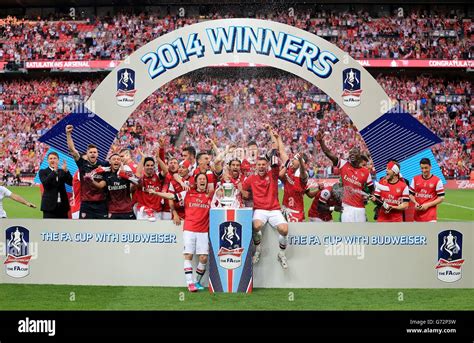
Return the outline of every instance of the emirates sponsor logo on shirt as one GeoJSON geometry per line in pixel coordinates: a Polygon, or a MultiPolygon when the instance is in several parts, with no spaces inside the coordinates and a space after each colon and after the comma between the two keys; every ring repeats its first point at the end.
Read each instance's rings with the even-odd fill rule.
{"type": "Polygon", "coordinates": [[[344,175],[344,180],[355,185],[362,187],[362,183],[360,182],[352,176],[352,177],[349,178],[347,175],[344,175]]]}
{"type": "Polygon", "coordinates": [[[287,174],[285,174],[286,178],[286,180],[289,184],[294,185],[295,183],[293,179],[287,174]]]}
{"type": "Polygon", "coordinates": [[[422,190],[422,192],[416,193],[415,196],[421,198],[428,199],[430,199],[434,196],[431,194],[427,194],[423,192],[425,190],[422,190]]]}

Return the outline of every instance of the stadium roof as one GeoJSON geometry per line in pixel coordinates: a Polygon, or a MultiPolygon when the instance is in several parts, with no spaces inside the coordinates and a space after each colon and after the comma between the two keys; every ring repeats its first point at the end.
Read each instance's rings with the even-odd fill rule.
{"type": "MultiPolygon", "coordinates": [[[[227,4],[253,4],[260,3],[269,5],[269,1],[247,0],[181,0],[93,0],[1,0],[0,7],[20,7],[24,8],[33,7],[40,7],[44,6],[53,7],[82,6],[145,6],[182,5],[204,5],[227,4]]],[[[445,3],[469,4],[471,1],[463,0],[435,0],[437,1],[429,0],[361,0],[352,1],[344,0],[321,0],[289,1],[277,0],[272,2],[275,6],[286,4],[309,4],[313,3],[322,4],[374,4],[411,4],[415,3],[422,4],[447,4],[445,3]]]]}

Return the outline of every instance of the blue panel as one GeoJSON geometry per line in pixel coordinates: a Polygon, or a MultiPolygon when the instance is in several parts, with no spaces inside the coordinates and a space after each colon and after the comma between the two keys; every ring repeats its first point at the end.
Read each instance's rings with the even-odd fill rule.
{"type": "MultiPolygon", "coordinates": [[[[401,172],[403,177],[408,180],[411,181],[414,176],[421,174],[420,165],[419,163],[422,158],[426,158],[430,159],[432,167],[431,171],[433,175],[435,175],[440,178],[443,184],[446,184],[446,180],[431,150],[428,149],[420,153],[405,160],[400,162],[401,172]]],[[[377,173],[377,180],[386,175],[385,170],[377,173]]]]}
{"type": "Polygon", "coordinates": [[[38,140],[47,144],[68,155],[69,153],[66,141],[65,127],[70,124],[75,126],[72,136],[74,140],[75,146],[79,153],[85,153],[89,144],[94,144],[98,147],[100,160],[105,160],[108,152],[115,138],[118,131],[102,119],[97,115],[91,112],[73,112],[64,118],[55,125],[38,140]]]}
{"type": "MultiPolygon", "coordinates": [[[[214,260],[212,264],[209,265],[209,273],[210,277],[215,275],[219,275],[220,284],[224,293],[227,289],[227,278],[223,268],[219,267],[218,254],[220,246],[219,245],[220,241],[219,232],[219,225],[225,221],[225,210],[215,209],[211,209],[210,214],[210,226],[209,235],[210,247],[212,247],[214,260]],[[217,269],[217,274],[214,269],[214,265],[217,269]]],[[[214,290],[217,291],[218,287],[214,290]]],[[[218,284],[219,282],[214,282],[218,284]]]]}
{"type": "MultiPolygon", "coordinates": [[[[43,160],[40,165],[40,169],[43,169],[48,167],[47,157],[50,152],[54,152],[58,153],[59,157],[59,168],[62,168],[63,161],[65,160],[67,164],[68,169],[73,177],[77,169],[77,165],[74,160],[70,155],[67,155],[53,148],[50,148],[45,155],[44,159],[43,160]]],[[[39,172],[38,172],[35,177],[34,182],[40,184],[39,172]]],[[[66,185],[66,191],[69,193],[73,192],[72,191],[72,187],[68,185],[66,185]]]]}
{"type": "Polygon", "coordinates": [[[251,254],[250,250],[252,242],[252,216],[253,212],[251,208],[239,209],[231,209],[234,213],[233,220],[229,220],[228,213],[230,209],[212,208],[210,212],[210,226],[209,237],[211,250],[210,255],[209,273],[215,292],[230,292],[230,280],[232,277],[232,292],[246,292],[249,284],[252,278],[252,271],[251,254]],[[233,225],[235,231],[232,240],[227,236],[229,224],[233,225]],[[235,251],[242,249],[240,257],[231,256],[225,252],[230,250],[235,251]],[[219,257],[219,250],[224,249],[223,254],[219,257]]]}
{"type": "Polygon", "coordinates": [[[212,242],[210,239],[209,246],[209,285],[211,285],[212,283],[213,292],[224,292],[223,287],[221,282],[221,278],[219,275],[219,270],[217,266],[217,258],[214,254],[214,250],[215,250],[212,244],[212,242]]]}
{"type": "Polygon", "coordinates": [[[376,171],[380,172],[384,170],[389,159],[395,159],[399,161],[403,161],[432,146],[443,141],[411,115],[407,113],[397,113],[387,112],[372,123],[360,131],[372,157],[376,171]]]}
{"type": "Polygon", "coordinates": [[[250,280],[252,273],[252,264],[248,264],[249,257],[251,263],[250,249],[252,242],[252,225],[253,213],[252,209],[235,209],[235,221],[242,225],[242,247],[246,248],[242,256],[242,266],[234,270],[234,280],[233,288],[234,292],[238,292],[240,284],[242,277],[247,280],[250,280]]]}

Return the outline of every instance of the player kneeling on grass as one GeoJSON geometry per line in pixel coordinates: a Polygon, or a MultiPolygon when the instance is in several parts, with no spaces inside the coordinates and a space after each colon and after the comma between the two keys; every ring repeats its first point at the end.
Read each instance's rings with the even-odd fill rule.
{"type": "Polygon", "coordinates": [[[387,173],[386,177],[382,178],[376,185],[374,194],[371,198],[371,200],[381,205],[378,215],[377,222],[403,222],[403,211],[409,206],[409,190],[407,185],[404,180],[399,177],[400,171],[400,166],[397,162],[390,161],[387,165],[386,173],[387,173]]]}
{"type": "Polygon", "coordinates": [[[285,252],[288,242],[288,224],[283,215],[280,206],[278,198],[278,190],[279,166],[277,162],[276,150],[272,150],[270,156],[263,156],[258,158],[256,167],[257,173],[248,177],[243,183],[242,192],[245,199],[249,194],[249,189],[252,192],[254,205],[253,226],[253,238],[256,249],[253,258],[254,265],[259,261],[261,252],[261,237],[260,233],[267,222],[272,226],[278,230],[280,251],[277,256],[277,258],[283,269],[288,269],[288,264],[285,252]],[[271,162],[271,171],[268,170],[269,159],[271,162]]]}
{"type": "Polygon", "coordinates": [[[209,250],[209,219],[211,204],[213,197],[213,192],[207,192],[208,184],[207,174],[200,173],[195,176],[195,188],[175,194],[151,191],[152,193],[166,199],[184,202],[185,217],[183,229],[184,255],[184,269],[188,290],[192,292],[204,289],[201,283],[202,278],[205,272],[209,250]],[[196,270],[196,281],[193,280],[193,272],[192,259],[194,254],[199,255],[199,263],[196,270]]]}
{"type": "Polygon", "coordinates": [[[342,205],[342,196],[344,191],[341,183],[336,183],[332,186],[325,187],[324,184],[319,184],[317,189],[308,189],[306,193],[308,197],[313,198],[311,206],[308,213],[309,221],[312,222],[326,222],[333,221],[332,215],[333,211],[342,213],[343,210],[342,205]]]}

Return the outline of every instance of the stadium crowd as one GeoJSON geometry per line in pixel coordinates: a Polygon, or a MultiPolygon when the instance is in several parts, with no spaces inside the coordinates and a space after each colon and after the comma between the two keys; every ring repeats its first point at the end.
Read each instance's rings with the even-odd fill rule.
{"type": "MultiPolygon", "coordinates": [[[[359,145],[366,151],[363,141],[347,115],[318,89],[305,81],[290,75],[278,75],[259,78],[245,77],[229,78],[191,74],[169,83],[152,94],[133,114],[121,128],[110,151],[116,151],[122,148],[140,148],[146,153],[157,150],[159,137],[165,137],[169,155],[173,155],[185,146],[192,145],[201,150],[207,136],[214,139],[222,146],[228,145],[245,146],[250,141],[256,141],[259,147],[263,147],[268,141],[262,122],[272,122],[292,152],[302,151],[309,152],[312,156],[309,162],[310,176],[329,177],[334,171],[333,166],[317,147],[314,136],[318,130],[323,129],[332,137],[331,147],[337,154],[341,154],[352,146],[359,145]]],[[[13,79],[0,82],[0,158],[3,162],[0,172],[4,174],[36,173],[48,147],[37,141],[39,137],[70,111],[75,103],[84,101],[101,81],[99,77],[48,77],[29,79],[13,79]]],[[[443,142],[432,149],[445,175],[450,178],[468,178],[474,159],[472,148],[472,132],[474,100],[471,94],[471,83],[465,80],[448,80],[430,75],[405,77],[384,74],[376,77],[392,99],[396,101],[442,138],[443,142]]]]}
{"type": "MultiPolygon", "coordinates": [[[[310,11],[302,11],[293,14],[263,11],[265,14],[254,13],[256,18],[282,22],[316,34],[336,44],[356,59],[374,58],[415,59],[472,59],[473,47],[471,36],[474,27],[471,19],[465,15],[449,15],[417,10],[407,10],[401,17],[398,12],[388,16],[371,15],[367,12],[327,11],[318,10],[310,11]]],[[[93,60],[98,59],[121,60],[140,47],[152,40],[175,29],[201,21],[239,16],[237,14],[221,15],[217,13],[204,16],[182,17],[156,13],[126,14],[125,13],[84,20],[46,20],[39,18],[35,20],[20,19],[10,16],[0,20],[0,61],[63,60],[93,60]]]]}

